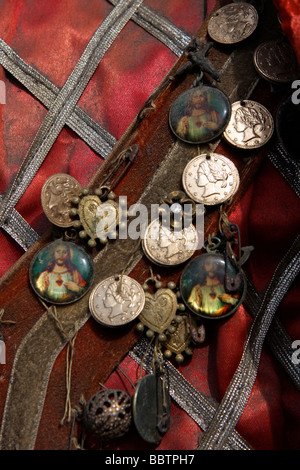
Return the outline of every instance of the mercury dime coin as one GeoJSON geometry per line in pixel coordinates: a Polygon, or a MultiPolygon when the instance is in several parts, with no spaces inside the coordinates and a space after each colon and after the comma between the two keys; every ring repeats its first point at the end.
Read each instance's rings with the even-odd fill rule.
{"type": "Polygon", "coordinates": [[[190,161],[185,168],[182,177],[182,181],[185,192],[194,200],[205,205],[215,205],[223,203],[232,197],[239,187],[239,174],[237,169],[233,162],[225,156],[215,153],[209,154],[201,154],[190,161]]]}
{"type": "Polygon", "coordinates": [[[215,41],[224,44],[234,44],[242,41],[250,36],[256,29],[258,22],[258,14],[256,9],[251,5],[245,2],[241,2],[237,3],[232,3],[217,10],[211,17],[208,24],[208,32],[211,38],[215,41]]]}
{"type": "Polygon", "coordinates": [[[192,256],[197,248],[198,242],[198,237],[196,229],[192,224],[181,230],[172,230],[162,224],[158,219],[153,220],[147,228],[143,239],[142,240],[142,247],[147,257],[156,264],[160,265],[171,266],[180,264],[184,262],[192,256]]]}
{"type": "Polygon", "coordinates": [[[131,277],[123,275],[108,277],[97,285],[92,292],[89,299],[89,305],[90,311],[95,320],[104,326],[115,327],[122,326],[131,322],[138,316],[144,307],[145,301],[145,294],[141,285],[131,277]]]}
{"type": "Polygon", "coordinates": [[[298,78],[299,76],[299,66],[293,49],[289,43],[284,41],[268,41],[258,46],[254,53],[254,64],[257,71],[264,79],[276,83],[289,83],[298,78]]]}
{"type": "Polygon", "coordinates": [[[80,194],[82,189],[77,180],[68,174],[59,173],[53,175],[47,179],[43,186],[41,193],[41,200],[43,211],[50,222],[59,227],[65,228],[72,227],[73,221],[70,217],[70,210],[72,206],[71,198],[80,194]]]}
{"type": "Polygon", "coordinates": [[[273,118],[269,111],[261,104],[255,101],[247,100],[239,101],[232,104],[232,111],[230,120],[223,134],[224,138],[230,143],[235,146],[244,149],[248,149],[259,148],[269,141],[272,136],[274,129],[274,123],[273,118]]]}

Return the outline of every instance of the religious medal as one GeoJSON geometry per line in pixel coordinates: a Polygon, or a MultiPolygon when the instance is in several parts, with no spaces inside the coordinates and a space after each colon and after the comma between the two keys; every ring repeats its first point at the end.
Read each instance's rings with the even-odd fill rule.
{"type": "Polygon", "coordinates": [[[170,425],[171,405],[171,401],[168,389],[169,388],[167,373],[163,363],[155,362],[154,373],[144,376],[139,382],[134,395],[133,402],[133,417],[135,426],[140,436],[148,443],[159,444],[163,436],[169,429],[170,425]]]}
{"type": "Polygon", "coordinates": [[[182,177],[183,188],[190,198],[199,203],[206,205],[215,205],[223,203],[232,197],[236,192],[239,186],[239,174],[237,169],[233,162],[225,156],[215,153],[201,154],[191,160],[185,168],[182,177]]]}
{"type": "Polygon", "coordinates": [[[230,118],[230,102],[226,94],[218,88],[209,84],[204,84],[204,74],[211,76],[215,81],[220,81],[219,73],[215,70],[206,57],[207,54],[213,45],[213,43],[206,43],[202,44],[196,37],[187,48],[185,53],[189,61],[180,67],[170,79],[173,79],[184,74],[192,72],[196,74],[196,78],[191,88],[179,95],[172,105],[169,111],[169,126],[174,135],[184,142],[195,144],[210,142],[222,134],[230,118]]]}
{"type": "Polygon", "coordinates": [[[175,230],[163,225],[159,219],[156,219],[150,223],[145,232],[142,242],[142,246],[145,254],[153,263],[166,266],[174,266],[183,263],[193,255],[198,245],[198,237],[196,229],[192,224],[180,230],[175,230]]]}
{"type": "Polygon", "coordinates": [[[72,198],[81,194],[81,186],[76,179],[67,174],[58,173],[60,174],[55,174],[48,178],[44,184],[41,193],[41,201],[44,212],[50,222],[59,227],[66,228],[73,226],[73,221],[69,214],[72,207],[72,198]]]}
{"type": "Polygon", "coordinates": [[[228,97],[219,89],[215,87],[206,85],[192,87],[192,88],[184,92],[175,100],[170,109],[169,116],[169,122],[171,130],[179,139],[188,143],[199,144],[211,141],[221,135],[229,121],[230,115],[230,103],[228,97]]]}
{"type": "Polygon", "coordinates": [[[145,303],[145,296],[144,291],[140,284],[132,278],[123,274],[106,278],[97,285],[92,292],[89,299],[89,305],[90,311],[95,320],[104,326],[113,327],[117,327],[125,325],[131,322],[139,315],[143,308],[145,303]]]}
{"type": "Polygon", "coordinates": [[[292,47],[287,41],[279,40],[271,40],[273,41],[268,41],[261,44],[257,47],[254,53],[254,65],[260,76],[274,84],[286,84],[290,83],[298,78],[300,73],[299,67],[295,53],[292,47]]]}
{"type": "Polygon", "coordinates": [[[234,44],[242,41],[249,37],[255,30],[258,24],[258,14],[256,9],[248,3],[244,2],[237,3],[231,3],[218,9],[217,11],[212,14],[208,24],[208,33],[214,41],[224,44],[234,44]]]}
{"type": "Polygon", "coordinates": [[[243,149],[253,149],[258,148],[266,144],[272,136],[274,129],[274,124],[272,116],[266,108],[258,102],[250,100],[245,100],[241,101],[238,101],[232,104],[232,111],[230,120],[223,134],[224,138],[231,144],[236,147],[243,149]]]}
{"type": "Polygon", "coordinates": [[[237,287],[229,291],[226,287],[225,279],[225,275],[229,275],[233,279],[238,273],[236,269],[232,263],[226,259],[222,253],[206,253],[195,258],[187,265],[182,274],[180,284],[182,298],[189,310],[203,318],[211,319],[227,317],[235,312],[243,300],[245,287],[244,277],[237,287]]]}
{"type": "Polygon", "coordinates": [[[90,257],[82,248],[71,242],[60,240],[51,243],[37,253],[34,257],[31,263],[29,273],[31,285],[33,289],[39,297],[48,302],[55,304],[68,304],[78,300],[88,292],[92,283],[94,275],[94,268],[93,263],[90,257]]]}

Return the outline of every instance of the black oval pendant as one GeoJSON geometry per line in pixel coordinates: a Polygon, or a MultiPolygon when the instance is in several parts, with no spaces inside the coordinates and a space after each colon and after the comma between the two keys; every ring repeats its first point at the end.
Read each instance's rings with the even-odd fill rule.
{"type": "Polygon", "coordinates": [[[60,240],[51,243],[37,253],[32,261],[29,274],[32,287],[39,297],[48,302],[55,304],[68,304],[73,302],[85,295],[90,288],[94,275],[94,268],[92,260],[89,256],[82,248],[71,242],[67,242],[60,240]]]}
{"type": "Polygon", "coordinates": [[[231,111],[231,106],[228,97],[220,89],[210,86],[202,85],[189,89],[183,93],[175,100],[170,109],[169,116],[169,122],[172,132],[180,139],[188,143],[198,144],[208,142],[219,136],[224,130],[229,122],[231,111]]]}
{"type": "Polygon", "coordinates": [[[226,317],[234,313],[241,304],[244,298],[246,286],[245,276],[242,271],[237,272],[232,263],[225,261],[225,257],[219,253],[206,253],[195,258],[188,264],[182,274],[180,282],[180,286],[182,298],[187,307],[194,313],[204,318],[214,319],[226,317]],[[237,281],[234,284],[233,280],[237,281]]]}
{"type": "MultiPolygon", "coordinates": [[[[158,444],[161,440],[166,430],[162,432],[159,428],[159,422],[157,400],[159,391],[157,385],[157,378],[155,374],[150,374],[143,377],[139,383],[136,389],[133,401],[133,417],[136,428],[139,434],[147,443],[158,444]]],[[[163,384],[161,382],[161,390],[165,398],[166,413],[170,416],[171,403],[169,394],[163,384]]]]}

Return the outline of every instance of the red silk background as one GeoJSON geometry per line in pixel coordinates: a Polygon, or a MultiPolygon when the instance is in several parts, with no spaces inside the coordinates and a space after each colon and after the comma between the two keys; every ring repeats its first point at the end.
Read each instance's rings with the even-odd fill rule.
{"type": "MultiPolygon", "coordinates": [[[[109,2],[96,0],[41,0],[37,2],[30,0],[1,0],[0,37],[8,43],[22,59],[37,69],[58,87],[62,86],[75,66],[91,36],[113,7],[109,2]]],[[[105,127],[116,139],[120,138],[153,90],[163,79],[178,58],[170,50],[131,21],[126,26],[104,57],[78,103],[93,119],[105,127]]],[[[244,246],[250,244],[255,247],[247,268],[257,290],[262,291],[270,281],[277,265],[299,231],[299,201],[293,190],[268,159],[229,219],[239,224],[244,246]]],[[[255,450],[299,449],[300,406],[299,393],[266,346],[263,351],[258,374],[250,399],[236,428],[255,450]]],[[[220,401],[223,396],[238,365],[252,318],[243,306],[227,321],[209,326],[206,343],[194,352],[192,359],[179,367],[180,372],[201,392],[220,401]]],[[[47,111],[43,105],[1,67],[0,78],[6,85],[6,105],[0,105],[0,193],[4,194],[21,163],[47,111]]],[[[85,186],[104,160],[87,146],[72,130],[64,127],[33,181],[15,208],[40,235],[50,226],[42,211],[40,193],[45,180],[54,173],[69,173],[85,186]]],[[[203,22],[203,6],[200,0],[163,2],[156,0],[145,0],[144,4],[161,14],[192,36],[203,22]]],[[[202,432],[196,423],[173,402],[171,429],[157,448],[158,450],[195,449],[202,432]]],[[[297,1],[274,0],[284,30],[300,60],[300,7],[297,1]]],[[[292,287],[278,310],[278,315],[292,339],[300,340],[299,303],[299,280],[292,287]]],[[[2,229],[0,235],[0,276],[7,272],[24,252],[2,229]]],[[[106,449],[154,449],[141,440],[134,431],[117,441],[107,444],[106,449]]],[[[81,363],[81,353],[87,346],[85,339],[90,327],[79,333],[73,367],[83,371],[86,365],[81,363]]],[[[115,371],[105,385],[133,391],[129,382],[120,371],[115,371]]],[[[121,364],[121,369],[135,382],[140,368],[127,356],[121,364]]],[[[37,449],[47,449],[47,443],[37,436],[37,449]]],[[[208,14],[216,4],[214,0],[208,2],[208,14]]],[[[96,448],[95,442],[86,442],[91,449],[96,448]]]]}

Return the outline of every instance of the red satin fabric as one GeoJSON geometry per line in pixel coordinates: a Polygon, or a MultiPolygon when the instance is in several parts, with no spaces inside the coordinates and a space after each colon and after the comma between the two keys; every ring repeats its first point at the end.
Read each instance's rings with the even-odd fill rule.
{"type": "Polygon", "coordinates": [[[298,62],[300,62],[300,4],[298,0],[274,0],[274,5],[277,7],[282,28],[287,37],[294,48],[298,58],[298,62]]]}
{"type": "MultiPolygon", "coordinates": [[[[26,62],[35,67],[58,86],[62,86],[77,62],[91,36],[113,7],[107,1],[59,0],[35,2],[31,0],[8,1],[1,2],[0,35],[26,62]]],[[[117,139],[121,136],[153,90],[161,81],[177,59],[175,55],[135,24],[130,21],[104,57],[78,104],[96,121],[100,123],[117,139]]],[[[247,266],[256,287],[262,292],[270,281],[278,263],[299,231],[299,200],[274,166],[267,161],[229,220],[240,225],[243,245],[254,245],[255,249],[247,266]]],[[[263,350],[257,379],[245,410],[236,428],[255,450],[299,449],[300,406],[299,394],[266,345],[263,350]]],[[[220,401],[223,396],[238,365],[252,319],[242,306],[229,320],[208,326],[206,344],[195,350],[192,359],[179,366],[179,370],[199,391],[220,401]]],[[[0,193],[4,193],[21,163],[47,111],[35,98],[0,68],[0,79],[6,83],[6,105],[0,105],[0,193]]],[[[49,226],[40,205],[40,193],[45,180],[54,173],[65,172],[75,177],[83,185],[88,182],[103,160],[69,129],[64,128],[35,178],[16,207],[19,212],[38,233],[42,234],[49,226]]],[[[176,404],[172,403],[172,427],[156,450],[194,450],[202,433],[198,425],[176,404]]],[[[203,19],[202,3],[197,0],[164,2],[157,0],[145,0],[144,4],[159,12],[191,35],[197,31],[203,19]]],[[[291,289],[278,310],[279,317],[293,340],[300,339],[298,280],[291,289]]],[[[295,1],[273,0],[279,11],[283,27],[300,58],[299,31],[299,4],[295,1]]],[[[0,277],[4,274],[24,252],[5,232],[0,230],[0,277]]],[[[133,431],[125,437],[107,444],[104,449],[152,449],[133,431]]],[[[133,393],[130,383],[120,371],[115,371],[105,385],[119,387],[133,393]]],[[[139,368],[129,356],[119,366],[134,381],[138,378],[139,368]]],[[[86,339],[80,331],[76,343],[76,356],[80,364],[81,353],[86,347],[86,339]]],[[[37,438],[37,448],[47,449],[47,444],[37,438]]],[[[85,443],[91,450],[98,447],[92,439],[85,443]]],[[[208,13],[216,2],[208,1],[208,13]]]]}

